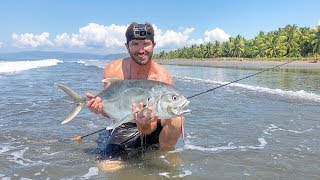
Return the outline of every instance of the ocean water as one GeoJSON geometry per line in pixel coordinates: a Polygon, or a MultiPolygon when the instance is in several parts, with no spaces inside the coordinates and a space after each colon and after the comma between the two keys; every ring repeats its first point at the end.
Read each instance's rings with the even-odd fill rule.
{"type": "MultiPolygon", "coordinates": [[[[72,107],[72,102],[65,93],[54,86],[55,82],[63,83],[83,95],[87,92],[96,93],[100,92],[102,88],[101,80],[107,60],[73,60],[46,59],[21,61],[5,60],[0,62],[0,109],[0,179],[165,179],[172,178],[195,179],[320,179],[320,173],[320,72],[315,70],[291,69],[283,68],[272,70],[202,95],[190,99],[190,106],[192,113],[186,117],[185,128],[185,139],[179,141],[174,151],[163,153],[152,150],[145,152],[129,161],[124,162],[124,168],[115,172],[104,172],[99,169],[97,155],[91,152],[97,147],[96,141],[98,134],[86,138],[81,142],[75,142],[68,139],[75,136],[88,134],[105,127],[110,123],[110,119],[92,113],[87,109],[83,110],[74,120],[64,126],[60,124],[70,111],[72,107]]],[[[259,67],[254,67],[243,69],[166,65],[174,79],[176,87],[181,90],[187,97],[211,88],[230,82],[260,71],[259,67]]]]}

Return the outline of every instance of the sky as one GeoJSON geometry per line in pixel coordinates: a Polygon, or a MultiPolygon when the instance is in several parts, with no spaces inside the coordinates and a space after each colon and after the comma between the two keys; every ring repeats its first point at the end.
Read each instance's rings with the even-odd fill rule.
{"type": "Polygon", "coordinates": [[[0,52],[39,51],[52,51],[81,52],[99,54],[110,54],[126,52],[125,43],[125,31],[131,22],[143,23],[148,22],[154,26],[155,30],[156,52],[172,50],[196,44],[218,41],[223,42],[240,34],[247,39],[251,39],[261,31],[270,32],[286,26],[295,24],[299,27],[315,27],[320,24],[320,0],[314,0],[199,0],[161,0],[157,1],[143,0],[136,1],[128,0],[24,0],[3,0],[0,7],[0,52]]]}

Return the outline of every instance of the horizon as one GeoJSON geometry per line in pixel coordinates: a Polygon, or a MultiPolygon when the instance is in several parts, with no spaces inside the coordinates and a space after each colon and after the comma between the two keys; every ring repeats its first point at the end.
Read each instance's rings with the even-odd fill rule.
{"type": "Polygon", "coordinates": [[[140,23],[148,22],[154,25],[156,46],[155,53],[162,51],[169,51],[197,44],[202,44],[217,41],[223,42],[234,36],[240,35],[247,39],[252,39],[261,31],[267,32],[274,31],[287,25],[294,25],[313,28],[320,24],[320,12],[316,8],[320,6],[320,2],[313,0],[302,1],[294,0],[259,2],[252,0],[240,2],[234,0],[198,3],[200,2],[178,0],[174,1],[149,2],[144,0],[138,2],[142,4],[149,4],[146,9],[141,7],[141,11],[132,11],[131,7],[139,7],[135,2],[118,1],[114,2],[104,2],[97,0],[88,2],[58,1],[42,3],[40,0],[20,1],[13,0],[2,4],[0,16],[5,17],[0,19],[3,28],[0,29],[0,53],[13,53],[23,51],[62,51],[68,53],[86,53],[104,55],[122,53],[126,53],[124,33],[127,27],[133,21],[140,23]]]}
{"type": "Polygon", "coordinates": [[[87,52],[69,52],[65,51],[51,50],[53,51],[47,50],[49,51],[43,50],[20,50],[22,51],[6,52],[0,52],[0,56],[2,54],[11,54],[28,53],[58,53],[75,54],[84,54],[93,55],[104,56],[111,55],[124,54],[128,54],[126,53],[116,53],[102,54],[87,52]]]}

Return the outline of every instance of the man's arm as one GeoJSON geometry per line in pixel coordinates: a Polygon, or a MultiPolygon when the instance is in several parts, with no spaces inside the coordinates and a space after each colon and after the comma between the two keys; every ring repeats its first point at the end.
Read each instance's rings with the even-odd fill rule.
{"type": "MultiPolygon", "coordinates": [[[[87,106],[90,110],[91,111],[97,114],[101,114],[106,117],[109,117],[108,114],[103,111],[102,99],[99,97],[97,97],[90,93],[86,93],[86,97],[90,100],[87,102],[87,106]]],[[[122,77],[118,75],[122,73],[117,72],[119,69],[122,62],[121,58],[120,60],[117,60],[107,65],[105,69],[104,78],[120,78],[122,77]]],[[[103,88],[107,88],[109,84],[105,83],[103,88]]]]}

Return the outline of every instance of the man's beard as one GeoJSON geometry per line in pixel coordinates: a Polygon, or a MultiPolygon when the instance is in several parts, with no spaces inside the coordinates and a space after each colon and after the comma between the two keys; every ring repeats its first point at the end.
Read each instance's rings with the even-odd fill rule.
{"type": "Polygon", "coordinates": [[[138,57],[135,56],[137,55],[132,55],[130,54],[131,59],[135,62],[140,65],[145,65],[149,63],[152,58],[152,56],[153,52],[151,52],[147,54],[148,60],[149,61],[140,61],[138,57]]]}

